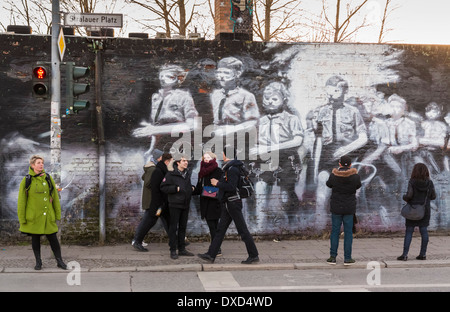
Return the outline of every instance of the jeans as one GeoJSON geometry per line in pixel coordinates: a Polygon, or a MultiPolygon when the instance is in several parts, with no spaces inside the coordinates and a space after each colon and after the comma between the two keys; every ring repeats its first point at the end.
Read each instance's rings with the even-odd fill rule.
{"type": "Polygon", "coordinates": [[[170,251],[177,251],[175,250],[184,251],[185,249],[185,240],[187,224],[189,213],[189,206],[184,209],[169,207],[170,213],[169,236],[169,241],[170,251]]]}
{"type": "MultiPolygon", "coordinates": [[[[157,221],[160,217],[156,216],[153,210],[152,209],[149,209],[145,210],[144,214],[136,230],[135,236],[134,237],[134,241],[137,243],[142,244],[144,238],[148,233],[153,226],[157,223],[157,221]]],[[[168,223],[166,219],[161,214],[161,220],[163,224],[163,226],[167,233],[168,233],[168,223]]]]}
{"type": "MultiPolygon", "coordinates": [[[[429,239],[428,231],[426,226],[422,227],[418,227],[421,235],[421,241],[420,256],[426,256],[427,247],[429,239]]],[[[404,239],[403,256],[407,256],[408,255],[409,249],[411,243],[414,230],[415,226],[406,226],[405,237],[404,239]]]]}
{"type": "Polygon", "coordinates": [[[353,235],[352,231],[353,223],[353,215],[340,215],[332,213],[332,229],[330,237],[330,256],[336,257],[338,253],[337,252],[339,244],[339,238],[340,234],[341,224],[343,224],[344,228],[344,260],[351,260],[353,235]]]}
{"type": "Polygon", "coordinates": [[[250,257],[258,257],[258,251],[255,244],[252,236],[248,229],[244,218],[242,212],[242,200],[235,200],[237,201],[221,203],[221,214],[217,231],[207,253],[213,258],[215,258],[220,248],[224,238],[227,230],[232,221],[234,222],[239,235],[244,242],[246,246],[247,252],[250,257]]]}

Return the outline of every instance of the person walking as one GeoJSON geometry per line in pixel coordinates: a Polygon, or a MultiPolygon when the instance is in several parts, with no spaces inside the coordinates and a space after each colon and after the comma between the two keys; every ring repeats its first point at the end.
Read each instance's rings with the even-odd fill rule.
{"type": "Polygon", "coordinates": [[[429,240],[428,232],[427,227],[428,229],[431,214],[430,201],[436,199],[436,194],[434,184],[430,178],[429,171],[426,165],[422,163],[416,163],[413,168],[408,185],[407,193],[403,196],[403,200],[412,204],[422,204],[426,199],[425,208],[425,216],[420,220],[412,220],[406,219],[405,224],[406,228],[405,233],[403,251],[402,255],[396,259],[402,261],[407,261],[409,249],[412,239],[414,228],[418,225],[421,236],[421,246],[419,255],[415,258],[418,260],[426,260],[426,253],[429,240]]]}
{"type": "MultiPolygon", "coordinates": [[[[198,176],[198,182],[194,191],[192,195],[201,195],[204,188],[204,186],[212,186],[211,181],[213,178],[218,180],[222,175],[222,170],[218,167],[217,158],[215,154],[211,152],[207,152],[202,156],[202,160],[200,166],[200,170],[198,176]]],[[[215,236],[218,226],[221,210],[220,203],[217,197],[213,198],[202,196],[200,198],[200,209],[201,219],[205,219],[207,223],[210,232],[211,242],[212,242],[215,236]]],[[[221,252],[219,249],[219,255],[221,252]]]]}
{"type": "Polygon", "coordinates": [[[259,262],[259,254],[251,233],[249,231],[242,213],[242,200],[237,194],[238,182],[240,178],[240,171],[239,166],[243,166],[242,161],[236,159],[236,152],[235,148],[231,159],[227,157],[226,147],[223,153],[224,165],[222,169],[224,173],[220,179],[211,179],[211,184],[219,188],[219,198],[221,205],[221,214],[217,231],[215,236],[210,245],[207,253],[197,255],[202,259],[213,263],[219,251],[227,230],[232,221],[234,222],[237,230],[242,239],[245,243],[248,255],[247,259],[241,262],[243,264],[250,264],[259,262]]]}
{"type": "Polygon", "coordinates": [[[168,232],[169,214],[167,204],[167,195],[161,192],[160,185],[163,179],[168,171],[167,166],[172,160],[172,155],[156,149],[152,154],[152,158],[158,160],[156,164],[152,161],[148,162],[144,167],[144,173],[142,176],[142,180],[144,181],[142,197],[142,209],[145,210],[144,215],[136,230],[132,244],[135,249],[139,251],[146,252],[149,250],[143,246],[143,240],[145,236],[156,223],[160,216],[167,234],[168,232]]]}
{"type": "Polygon", "coordinates": [[[194,254],[186,250],[186,244],[185,240],[187,224],[192,193],[195,188],[191,183],[191,173],[188,167],[188,161],[186,157],[180,155],[177,160],[173,163],[173,168],[169,167],[168,171],[163,180],[160,187],[162,192],[166,193],[168,196],[168,203],[170,216],[169,229],[169,236],[170,256],[172,259],[176,259],[180,256],[194,256],[194,254]],[[176,251],[178,248],[178,255],[176,251]]]}
{"type": "Polygon", "coordinates": [[[330,256],[327,260],[327,263],[334,265],[336,261],[341,226],[343,223],[344,231],[344,265],[350,265],[356,263],[352,256],[352,249],[353,235],[352,231],[353,225],[353,217],[356,212],[356,191],[362,186],[360,177],[355,168],[351,168],[351,158],[345,155],[340,158],[339,164],[339,168],[334,168],[327,181],[326,184],[332,191],[330,202],[330,209],[332,221],[332,229],[330,237],[330,256]]]}
{"type": "Polygon", "coordinates": [[[44,158],[38,155],[33,155],[29,160],[30,165],[28,173],[28,179],[32,179],[27,187],[27,175],[20,183],[18,199],[18,217],[20,225],[19,231],[31,236],[32,240],[32,248],[36,262],[34,270],[42,270],[41,249],[41,245],[40,240],[42,235],[46,235],[57,263],[57,267],[66,270],[67,266],[63,261],[61,254],[61,248],[57,237],[58,227],[56,220],[61,220],[61,207],[58,192],[53,178],[46,173],[44,169],[44,158]]]}

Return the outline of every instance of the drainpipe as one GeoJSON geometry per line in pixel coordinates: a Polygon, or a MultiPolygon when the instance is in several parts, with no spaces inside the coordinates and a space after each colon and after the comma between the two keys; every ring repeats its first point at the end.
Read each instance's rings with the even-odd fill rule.
{"type": "Polygon", "coordinates": [[[105,146],[104,131],[102,113],[102,107],[101,76],[103,65],[102,55],[103,47],[103,41],[95,41],[94,44],[96,54],[95,67],[95,90],[96,106],[95,106],[97,126],[98,144],[98,148],[99,180],[99,244],[104,246],[106,235],[106,214],[105,195],[106,165],[105,146]]]}

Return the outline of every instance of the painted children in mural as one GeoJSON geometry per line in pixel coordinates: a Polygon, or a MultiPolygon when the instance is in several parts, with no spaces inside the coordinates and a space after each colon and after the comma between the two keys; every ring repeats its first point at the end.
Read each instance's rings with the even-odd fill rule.
{"type": "Polygon", "coordinates": [[[255,96],[250,92],[239,86],[239,80],[244,70],[244,63],[235,57],[227,57],[220,60],[217,65],[216,78],[222,88],[213,91],[211,95],[211,101],[213,109],[214,119],[214,123],[217,127],[214,134],[223,136],[230,133],[234,133],[240,131],[245,131],[255,127],[260,116],[255,96]]]}
{"type": "Polygon", "coordinates": [[[339,76],[333,76],[327,80],[326,85],[327,104],[321,107],[318,112],[315,148],[314,155],[315,167],[318,174],[317,178],[316,201],[316,228],[324,228],[326,223],[326,204],[330,195],[328,189],[324,186],[329,176],[328,169],[333,166],[340,157],[347,155],[354,159],[357,155],[356,151],[365,145],[368,139],[367,134],[367,130],[362,117],[358,109],[345,103],[345,97],[348,92],[348,82],[339,76]]]}
{"type": "Polygon", "coordinates": [[[261,159],[265,159],[264,154],[271,153],[272,157],[269,160],[269,170],[260,177],[271,186],[278,185],[280,186],[281,201],[278,200],[275,204],[280,206],[280,210],[287,214],[290,224],[295,223],[299,202],[298,198],[295,192],[295,187],[298,180],[301,167],[301,161],[298,150],[302,143],[304,134],[300,119],[297,115],[290,113],[287,105],[290,95],[285,85],[279,82],[272,82],[263,90],[263,100],[262,105],[266,115],[260,118],[258,130],[258,148],[253,150],[260,155],[261,159]]]}
{"type": "MultiPolygon", "coordinates": [[[[132,134],[135,137],[142,137],[151,136],[151,140],[150,147],[146,154],[149,158],[156,142],[162,141],[160,136],[157,141],[155,135],[169,134],[180,129],[178,133],[182,131],[192,131],[194,128],[194,117],[199,116],[195,107],[193,99],[189,91],[180,88],[187,75],[186,71],[177,65],[164,65],[159,72],[159,78],[161,86],[157,93],[152,94],[149,122],[143,121],[140,128],[134,130],[132,134]]],[[[165,142],[160,142],[158,147],[164,149],[165,142]]]]}
{"type": "Polygon", "coordinates": [[[442,107],[435,102],[431,102],[426,106],[425,113],[426,119],[420,124],[424,132],[423,136],[419,138],[419,144],[421,148],[420,152],[420,156],[423,162],[434,170],[431,172],[437,173],[441,172],[440,165],[440,156],[438,152],[444,147],[447,134],[447,126],[444,122],[439,120],[442,115],[442,107]]]}

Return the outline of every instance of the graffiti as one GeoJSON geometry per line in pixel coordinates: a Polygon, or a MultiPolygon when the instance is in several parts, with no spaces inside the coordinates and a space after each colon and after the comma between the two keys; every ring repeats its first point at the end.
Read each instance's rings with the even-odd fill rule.
{"type": "MultiPolygon", "coordinates": [[[[170,152],[182,151],[193,156],[190,165],[194,185],[203,151],[215,151],[220,161],[222,146],[231,142],[238,146],[238,157],[244,161],[255,184],[255,196],[245,200],[243,212],[251,232],[256,234],[319,233],[329,228],[330,218],[328,206],[330,191],[325,182],[341,155],[349,155],[362,178],[363,187],[357,192],[359,227],[370,232],[395,231],[403,228],[404,222],[399,213],[412,166],[419,161],[425,163],[429,168],[438,196],[432,203],[431,229],[450,229],[448,182],[450,178],[449,147],[450,113],[448,103],[450,86],[441,79],[449,73],[448,65],[424,61],[415,49],[385,45],[285,44],[256,43],[247,51],[205,44],[204,48],[182,46],[187,52],[161,48],[162,53],[105,56],[105,125],[107,141],[107,217],[128,224],[139,221],[140,215],[141,170],[154,148],[170,152]],[[113,67],[120,63],[122,78],[115,81],[113,67]],[[420,88],[433,91],[423,95],[420,88]],[[130,71],[122,70],[130,64],[130,71]]],[[[98,177],[95,171],[96,146],[67,140],[71,132],[64,129],[62,140],[62,200],[64,216],[72,221],[96,216],[84,206],[89,202],[93,207],[98,195],[94,192],[98,177]],[[95,159],[84,161],[90,153],[95,159]]],[[[42,137],[36,134],[49,132],[47,118],[44,126],[12,118],[23,126],[3,126],[1,134],[1,164],[3,175],[1,182],[1,219],[15,220],[18,183],[21,178],[17,173],[19,163],[25,164],[30,154],[40,153],[48,158],[48,136],[42,137]]],[[[188,236],[209,233],[205,223],[200,218],[198,198],[193,198],[188,225],[188,236]]],[[[242,12],[247,1],[232,1],[242,12]]],[[[70,123],[63,120],[63,128],[70,123]]],[[[27,100],[28,105],[39,105],[27,100]]],[[[5,103],[13,103],[10,97],[5,103]]]]}
{"type": "Polygon", "coordinates": [[[243,33],[252,34],[252,15],[253,13],[252,0],[230,0],[231,4],[231,9],[230,20],[232,20],[234,24],[233,29],[233,33],[243,33]]]}

